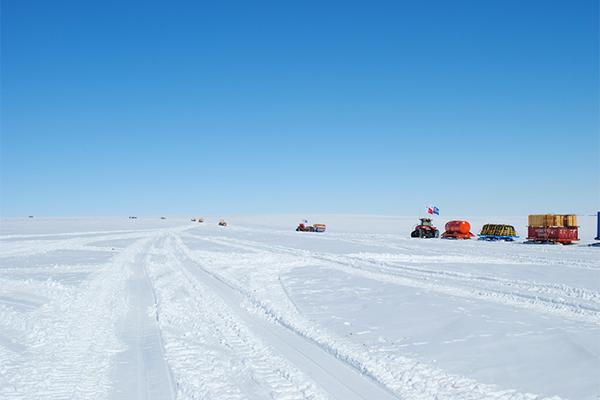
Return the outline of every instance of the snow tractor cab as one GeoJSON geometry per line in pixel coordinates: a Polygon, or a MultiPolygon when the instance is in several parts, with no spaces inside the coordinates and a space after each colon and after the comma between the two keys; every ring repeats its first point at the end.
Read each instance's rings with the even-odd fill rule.
{"type": "Polygon", "coordinates": [[[514,227],[510,225],[498,224],[485,224],[480,232],[478,240],[497,241],[497,240],[512,241],[516,238],[518,238],[514,227]]]}
{"type": "Polygon", "coordinates": [[[296,229],[296,231],[301,232],[325,232],[326,228],[326,224],[320,224],[308,225],[305,223],[300,223],[296,229]]]}
{"type": "Polygon", "coordinates": [[[218,226],[226,227],[228,225],[226,221],[222,219],[218,222],[218,226]]]}
{"type": "Polygon", "coordinates": [[[439,238],[439,231],[433,224],[431,218],[420,218],[420,224],[416,226],[414,230],[411,234],[411,237],[416,238],[439,238]]]}
{"type": "Polygon", "coordinates": [[[469,221],[464,221],[458,220],[456,221],[449,221],[445,226],[445,231],[442,235],[442,238],[451,239],[469,239],[475,235],[470,232],[471,227],[469,221]]]}

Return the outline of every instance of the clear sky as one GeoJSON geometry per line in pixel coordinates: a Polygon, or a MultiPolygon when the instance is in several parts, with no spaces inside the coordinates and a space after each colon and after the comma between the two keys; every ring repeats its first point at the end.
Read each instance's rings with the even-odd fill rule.
{"type": "Polygon", "coordinates": [[[437,205],[445,215],[519,215],[537,212],[593,212],[600,206],[598,1],[338,1],[291,2],[217,1],[54,1],[2,0],[1,200],[0,216],[164,215],[289,212],[419,214],[429,205],[437,205]]]}

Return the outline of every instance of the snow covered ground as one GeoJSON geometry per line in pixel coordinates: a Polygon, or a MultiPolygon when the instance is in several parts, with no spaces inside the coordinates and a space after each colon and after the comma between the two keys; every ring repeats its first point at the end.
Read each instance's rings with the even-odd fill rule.
{"type": "MultiPolygon", "coordinates": [[[[226,228],[216,226],[217,218],[208,218],[203,225],[184,219],[8,219],[0,222],[0,399],[491,399],[598,399],[600,395],[600,248],[587,247],[595,235],[596,217],[580,217],[582,243],[570,246],[409,239],[416,218],[360,216],[315,216],[312,221],[329,224],[326,234],[298,233],[293,230],[303,215],[232,216],[226,228]]],[[[512,223],[524,237],[526,217],[470,219],[476,234],[484,223],[512,223]]],[[[448,218],[435,220],[440,229],[448,218]]]]}

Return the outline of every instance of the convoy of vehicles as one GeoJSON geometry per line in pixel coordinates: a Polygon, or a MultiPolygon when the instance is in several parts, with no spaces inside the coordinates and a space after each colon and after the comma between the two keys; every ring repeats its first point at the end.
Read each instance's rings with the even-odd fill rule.
{"type": "MultiPolygon", "coordinates": [[[[579,240],[579,231],[577,223],[577,216],[573,214],[533,214],[528,216],[527,237],[526,243],[571,244],[579,240]]],[[[465,220],[453,220],[446,223],[444,232],[441,236],[439,230],[434,226],[432,218],[421,218],[410,235],[413,238],[437,238],[467,240],[475,236],[471,231],[471,224],[465,220]]],[[[506,224],[491,224],[484,224],[478,236],[478,240],[493,241],[503,241],[512,242],[519,237],[514,226],[506,224]]],[[[310,225],[306,219],[296,227],[296,232],[317,232],[321,233],[326,231],[326,225],[319,223],[310,225]]],[[[598,212],[597,233],[595,240],[600,240],[600,212],[598,212]]],[[[192,222],[202,223],[206,220],[202,217],[191,218],[192,222]]],[[[224,219],[220,219],[217,226],[229,226],[224,219]]],[[[130,215],[130,219],[138,218],[130,215]]],[[[600,242],[593,245],[600,245],[600,242]]]]}

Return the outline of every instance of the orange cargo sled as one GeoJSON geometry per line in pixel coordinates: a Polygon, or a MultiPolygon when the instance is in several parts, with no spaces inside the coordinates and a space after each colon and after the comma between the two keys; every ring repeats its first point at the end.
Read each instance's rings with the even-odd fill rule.
{"type": "Polygon", "coordinates": [[[449,221],[445,226],[446,231],[442,234],[442,238],[453,239],[469,239],[475,235],[469,231],[471,227],[469,221],[449,221]]]}

